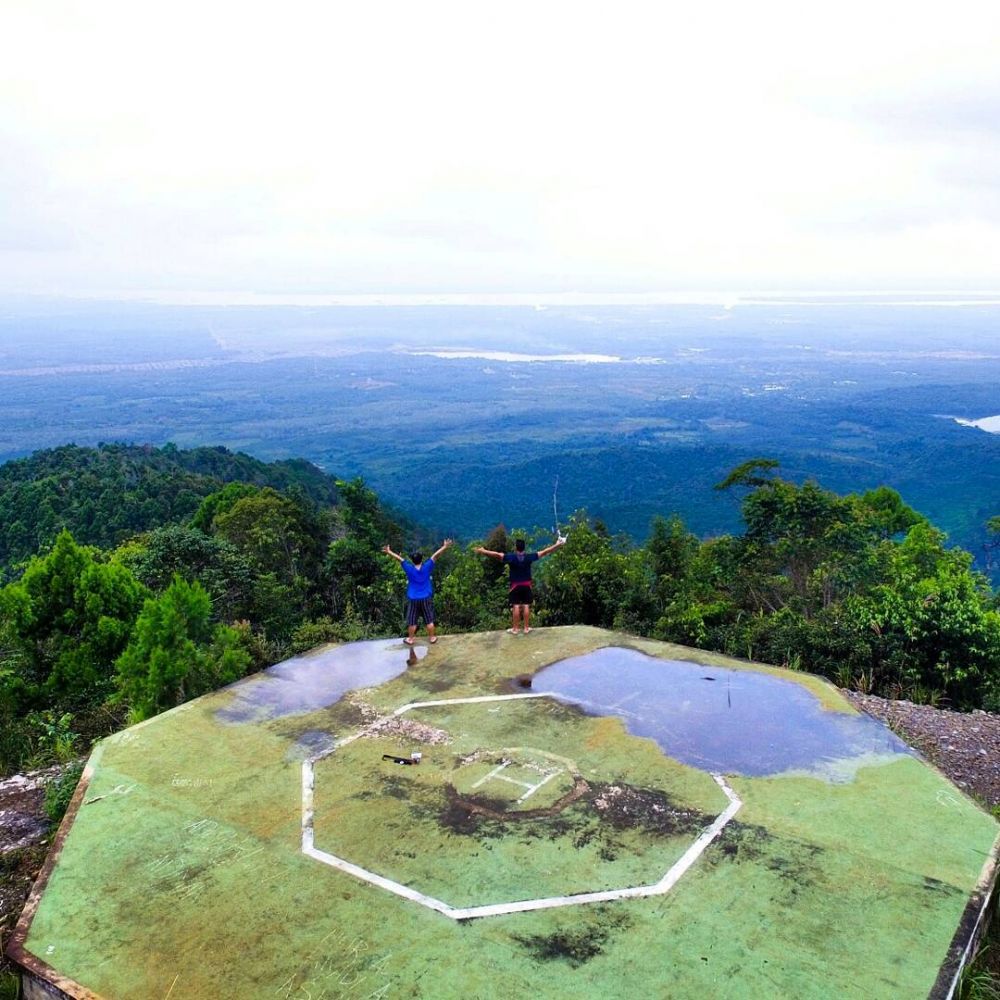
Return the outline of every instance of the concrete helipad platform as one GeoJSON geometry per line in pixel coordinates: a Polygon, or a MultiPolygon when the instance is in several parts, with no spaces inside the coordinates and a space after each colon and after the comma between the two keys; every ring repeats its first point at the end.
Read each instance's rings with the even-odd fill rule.
{"type": "Polygon", "coordinates": [[[834,688],[816,678],[588,628],[446,637],[414,658],[398,639],[324,648],[111,737],[95,749],[50,860],[20,923],[11,953],[35,983],[71,996],[144,997],[601,997],[946,997],[994,874],[998,824],[875,721],[855,713],[834,688]]]}

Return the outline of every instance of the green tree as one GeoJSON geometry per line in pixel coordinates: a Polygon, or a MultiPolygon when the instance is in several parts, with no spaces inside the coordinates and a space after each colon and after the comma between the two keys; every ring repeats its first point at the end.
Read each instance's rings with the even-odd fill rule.
{"type": "Polygon", "coordinates": [[[136,622],[132,640],[117,661],[116,670],[120,695],[129,704],[134,720],[144,719],[243,676],[251,666],[251,657],[242,644],[240,633],[231,627],[211,624],[211,601],[203,587],[176,576],[170,586],[159,596],[147,599],[136,622]]]}
{"type": "MultiPolygon", "coordinates": [[[[463,550],[456,547],[445,554],[451,558],[451,564],[435,592],[435,609],[440,622],[448,628],[467,631],[503,628],[509,617],[506,612],[508,587],[504,565],[496,560],[484,558],[474,553],[471,546],[463,550]]],[[[505,551],[501,548],[492,548],[498,539],[493,532],[482,545],[492,551],[505,551]]]]}
{"type": "Polygon", "coordinates": [[[401,616],[405,592],[405,581],[395,561],[381,551],[385,543],[397,548],[404,548],[401,529],[382,509],[377,494],[365,485],[361,478],[337,482],[340,502],[334,531],[337,536],[329,545],[325,561],[325,576],[329,583],[329,607],[333,617],[365,621],[373,632],[382,633],[396,629],[401,616]]]}
{"type": "Polygon", "coordinates": [[[538,591],[542,612],[539,619],[552,624],[582,624],[612,628],[621,608],[623,594],[630,590],[630,564],[626,553],[629,543],[623,538],[612,538],[600,520],[590,521],[584,513],[575,513],[570,520],[567,532],[568,543],[555,553],[540,570],[538,591]]]}
{"type": "Polygon", "coordinates": [[[239,499],[226,511],[216,514],[212,522],[214,533],[231,544],[248,558],[261,572],[273,572],[282,582],[291,583],[301,578],[312,579],[317,576],[326,542],[317,518],[300,504],[268,487],[239,499]]]}
{"type": "Polygon", "coordinates": [[[113,663],[127,643],[134,622],[147,592],[126,567],[100,561],[101,555],[97,550],[79,546],[65,530],[58,536],[50,553],[32,560],[19,581],[7,587],[2,603],[9,617],[8,640],[16,645],[23,693],[31,704],[73,706],[98,704],[112,689],[113,663]]]}
{"type": "Polygon", "coordinates": [[[129,568],[144,585],[155,592],[161,592],[169,586],[176,574],[200,582],[211,598],[214,618],[227,622],[250,618],[253,614],[253,570],[249,561],[228,541],[192,528],[179,525],[166,525],[139,536],[115,550],[114,560],[129,568]]]}
{"type": "Polygon", "coordinates": [[[190,522],[191,527],[207,534],[212,530],[215,519],[218,515],[227,513],[237,502],[247,497],[253,496],[260,492],[260,488],[251,484],[242,482],[232,482],[227,484],[221,489],[205,497],[201,502],[190,522]]]}

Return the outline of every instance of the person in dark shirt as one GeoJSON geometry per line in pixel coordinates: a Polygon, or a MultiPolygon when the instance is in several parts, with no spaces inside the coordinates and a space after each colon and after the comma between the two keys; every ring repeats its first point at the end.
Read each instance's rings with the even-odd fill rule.
{"type": "Polygon", "coordinates": [[[520,538],[515,540],[515,553],[503,553],[489,550],[478,546],[474,551],[480,554],[501,560],[509,567],[509,600],[512,611],[512,625],[508,631],[516,635],[520,630],[520,624],[523,616],[524,633],[530,632],[530,613],[533,595],[533,588],[531,564],[566,543],[565,537],[560,537],[555,543],[539,551],[530,553],[525,552],[525,540],[520,538]]]}
{"type": "Polygon", "coordinates": [[[446,539],[438,550],[425,562],[421,552],[412,553],[409,560],[392,550],[388,544],[383,547],[383,552],[400,562],[408,580],[407,595],[407,624],[408,634],[404,641],[407,645],[414,646],[416,629],[420,618],[423,618],[431,645],[437,642],[433,604],[433,584],[431,575],[436,559],[453,543],[451,539],[446,539]]]}

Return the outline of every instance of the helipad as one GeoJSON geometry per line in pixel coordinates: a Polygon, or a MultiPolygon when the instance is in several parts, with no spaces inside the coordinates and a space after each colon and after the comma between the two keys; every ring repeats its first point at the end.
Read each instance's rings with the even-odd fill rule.
{"type": "Polygon", "coordinates": [[[565,629],[445,637],[413,665],[398,640],[325,648],[112,737],[95,750],[52,857],[19,926],[11,954],[50,995],[125,997],[643,997],[918,997],[947,994],[992,880],[998,824],[875,721],[855,714],[834,689],[818,679],[592,629],[565,629]],[[520,674],[534,675],[528,690],[511,683],[520,674]]]}

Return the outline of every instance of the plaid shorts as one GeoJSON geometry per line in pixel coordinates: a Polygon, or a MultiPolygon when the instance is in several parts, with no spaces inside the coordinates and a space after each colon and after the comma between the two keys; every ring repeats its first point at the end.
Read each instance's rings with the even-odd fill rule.
{"type": "Polygon", "coordinates": [[[407,612],[407,626],[417,626],[419,617],[423,617],[425,625],[429,625],[434,624],[434,620],[433,597],[429,597],[421,599],[408,599],[407,612]]]}

